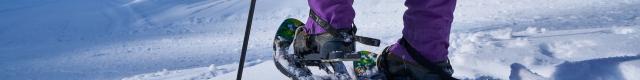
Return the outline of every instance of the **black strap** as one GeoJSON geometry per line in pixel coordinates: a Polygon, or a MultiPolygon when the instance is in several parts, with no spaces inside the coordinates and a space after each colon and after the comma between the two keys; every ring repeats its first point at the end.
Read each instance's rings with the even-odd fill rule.
{"type": "Polygon", "coordinates": [[[326,31],[331,34],[337,35],[338,31],[337,33],[336,29],[333,29],[335,28],[331,26],[327,21],[323,20],[312,10],[310,10],[310,15],[311,19],[313,19],[315,23],[316,23],[322,27],[326,31]]]}
{"type": "Polygon", "coordinates": [[[400,43],[407,50],[409,55],[419,64],[429,69],[430,70],[434,71],[434,73],[438,74],[440,78],[442,78],[444,80],[458,80],[454,78],[450,75],[451,74],[446,73],[443,69],[439,67],[435,64],[430,61],[431,60],[426,59],[421,55],[419,55],[419,53],[416,49],[411,46],[405,38],[401,38],[400,43]]]}
{"type": "MultiPolygon", "coordinates": [[[[312,10],[310,10],[310,15],[311,19],[312,19],[326,31],[331,34],[335,36],[341,36],[337,33],[341,30],[336,29],[330,25],[331,24],[324,20],[323,20],[312,10]]],[[[353,31],[355,41],[366,45],[375,46],[379,46],[381,41],[378,39],[367,37],[366,37],[355,35],[356,28],[355,25],[354,25],[351,31],[353,31]]],[[[315,29],[314,27],[313,29],[315,29]]]]}

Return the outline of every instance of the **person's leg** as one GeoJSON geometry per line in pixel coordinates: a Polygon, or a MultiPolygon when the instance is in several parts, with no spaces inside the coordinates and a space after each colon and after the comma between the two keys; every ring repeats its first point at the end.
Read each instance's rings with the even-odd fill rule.
{"type": "Polygon", "coordinates": [[[383,54],[387,53],[389,55],[380,55],[384,57],[383,62],[379,63],[384,69],[387,78],[392,79],[408,79],[425,80],[444,79],[435,72],[417,63],[412,57],[421,57],[429,61],[442,70],[450,76],[453,72],[449,63],[447,55],[448,55],[449,37],[451,26],[453,19],[453,14],[456,0],[406,0],[405,4],[408,8],[403,17],[404,22],[403,37],[409,45],[402,45],[400,40],[395,44],[390,47],[389,51],[385,50],[383,54]],[[419,56],[410,56],[407,50],[404,46],[410,46],[415,49],[419,56]]]}
{"type": "MultiPolygon", "coordinates": [[[[355,17],[355,12],[352,6],[353,4],[353,0],[308,0],[308,3],[312,11],[313,11],[322,19],[326,21],[332,26],[336,29],[349,29],[352,27],[353,21],[355,17]]],[[[320,34],[326,32],[322,27],[313,21],[313,19],[309,18],[308,17],[307,24],[306,26],[305,24],[305,31],[310,34],[314,35],[316,34],[320,34]]]]}
{"type": "MultiPolygon", "coordinates": [[[[316,22],[312,19],[310,15],[304,28],[304,32],[308,34],[300,37],[296,37],[300,40],[294,46],[296,53],[307,54],[311,53],[326,54],[335,54],[335,55],[347,53],[354,52],[355,48],[355,45],[353,41],[346,40],[353,36],[351,33],[339,36],[334,35],[330,34],[316,22]]],[[[353,0],[308,0],[309,5],[312,11],[321,19],[329,23],[332,28],[338,30],[351,30],[353,22],[355,15],[352,5],[353,5],[353,0]]],[[[332,67],[335,74],[337,78],[342,79],[351,79],[348,72],[346,68],[342,62],[337,62],[335,63],[330,63],[329,67],[332,67]]]]}
{"type": "MultiPolygon", "coordinates": [[[[429,60],[433,62],[439,62],[446,61],[447,59],[449,43],[449,37],[451,26],[453,19],[453,14],[455,7],[456,0],[406,0],[405,4],[408,8],[403,16],[404,24],[403,34],[403,38],[407,40],[409,44],[419,52],[423,56],[418,56],[429,60]]],[[[396,55],[403,56],[408,56],[406,49],[402,45],[398,44],[394,44],[390,51],[396,55]]],[[[406,60],[408,60],[413,62],[411,58],[406,60]]]]}

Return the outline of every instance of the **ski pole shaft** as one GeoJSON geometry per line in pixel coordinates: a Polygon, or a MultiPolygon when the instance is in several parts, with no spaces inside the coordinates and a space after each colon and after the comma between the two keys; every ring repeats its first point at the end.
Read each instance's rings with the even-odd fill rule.
{"type": "Polygon", "coordinates": [[[237,77],[236,80],[241,80],[242,76],[243,70],[245,59],[248,43],[251,27],[253,15],[254,14],[254,10],[256,2],[256,0],[251,0],[250,7],[248,15],[248,17],[245,31],[243,43],[239,65],[237,73],[237,77]]]}

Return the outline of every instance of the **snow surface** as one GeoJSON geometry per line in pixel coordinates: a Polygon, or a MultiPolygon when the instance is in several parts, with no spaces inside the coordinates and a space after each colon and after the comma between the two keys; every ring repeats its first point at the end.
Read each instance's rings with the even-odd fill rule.
{"type": "MultiPolygon", "coordinates": [[[[0,2],[0,78],[7,80],[43,79],[52,80],[111,80],[115,79],[136,80],[174,80],[178,79],[201,80],[226,80],[235,79],[243,33],[250,0],[5,0],[0,2]]],[[[640,80],[640,47],[640,6],[640,0],[462,0],[458,0],[452,34],[449,58],[455,71],[454,77],[464,79],[524,79],[595,80],[640,80]]],[[[288,79],[273,66],[271,42],[277,26],[286,18],[297,18],[305,21],[309,10],[306,0],[258,0],[247,58],[243,78],[249,80],[275,80],[288,79]]],[[[358,35],[383,39],[382,46],[393,44],[401,35],[403,7],[404,1],[386,0],[355,1],[354,7],[357,12],[355,22],[359,28],[358,35]]],[[[358,45],[357,49],[379,52],[384,48],[358,45]]]]}

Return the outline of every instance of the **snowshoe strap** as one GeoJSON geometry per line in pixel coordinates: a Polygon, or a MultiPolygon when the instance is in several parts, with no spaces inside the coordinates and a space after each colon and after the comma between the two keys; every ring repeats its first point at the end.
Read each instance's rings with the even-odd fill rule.
{"type": "Polygon", "coordinates": [[[421,55],[420,55],[418,51],[409,44],[407,40],[404,37],[400,39],[400,44],[404,46],[410,56],[420,65],[429,69],[430,70],[434,71],[434,73],[438,74],[441,79],[444,80],[459,80],[457,79],[452,77],[451,74],[446,73],[443,69],[439,67],[435,64],[430,61],[431,60],[426,59],[421,55]]]}
{"type": "Polygon", "coordinates": [[[366,45],[374,46],[378,47],[379,46],[381,41],[378,39],[367,37],[361,36],[357,36],[356,34],[355,38],[356,42],[359,42],[366,45]]]}
{"type": "MultiPolygon", "coordinates": [[[[317,15],[316,14],[313,10],[310,10],[310,17],[326,31],[334,36],[340,36],[339,32],[344,31],[346,30],[340,30],[336,29],[332,26],[327,21],[323,20],[317,15]]],[[[355,41],[366,45],[375,46],[379,46],[381,41],[378,39],[367,37],[366,37],[355,35],[356,30],[355,24],[353,24],[353,28],[351,30],[347,30],[345,31],[349,31],[353,33],[355,41]]]]}

